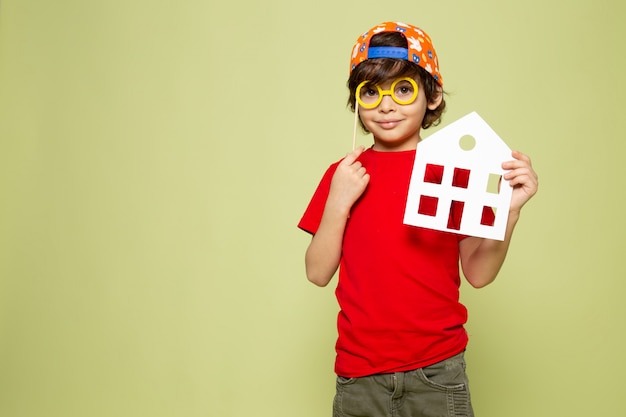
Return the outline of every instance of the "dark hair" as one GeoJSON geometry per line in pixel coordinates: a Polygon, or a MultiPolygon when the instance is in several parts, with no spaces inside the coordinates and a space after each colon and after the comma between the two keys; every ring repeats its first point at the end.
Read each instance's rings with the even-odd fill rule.
{"type": "MultiPolygon", "coordinates": [[[[431,103],[441,94],[445,94],[431,74],[416,64],[406,60],[390,58],[377,58],[364,61],[355,67],[348,80],[347,84],[350,94],[348,101],[348,107],[355,112],[355,95],[356,89],[361,82],[368,80],[374,85],[383,83],[403,77],[410,77],[416,80],[425,93],[427,102],[431,103]]],[[[373,36],[369,46],[391,46],[408,48],[407,39],[399,32],[384,32],[373,36]]],[[[441,122],[441,118],[446,106],[443,96],[440,105],[434,110],[427,109],[421,127],[425,129],[431,126],[435,126],[441,122]]],[[[360,123],[363,130],[369,133],[364,125],[360,123]]]]}

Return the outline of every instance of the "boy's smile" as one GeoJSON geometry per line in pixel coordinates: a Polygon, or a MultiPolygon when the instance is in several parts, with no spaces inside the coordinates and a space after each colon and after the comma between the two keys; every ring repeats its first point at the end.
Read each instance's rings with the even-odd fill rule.
{"type": "Polygon", "coordinates": [[[401,121],[400,119],[394,119],[386,120],[384,119],[377,122],[383,129],[392,129],[396,127],[401,121]]]}

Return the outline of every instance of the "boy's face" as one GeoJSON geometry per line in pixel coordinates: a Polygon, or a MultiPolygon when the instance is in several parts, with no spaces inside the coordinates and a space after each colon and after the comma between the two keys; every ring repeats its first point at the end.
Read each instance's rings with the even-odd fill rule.
{"type": "MultiPolygon", "coordinates": [[[[376,107],[370,108],[358,107],[359,115],[363,124],[373,135],[375,144],[373,149],[381,151],[399,151],[415,149],[421,139],[420,134],[421,127],[427,108],[434,109],[439,105],[442,95],[432,103],[427,103],[426,97],[421,87],[416,80],[418,88],[417,96],[415,100],[409,104],[400,104],[394,100],[390,94],[382,95],[380,103],[376,107]]],[[[382,83],[378,87],[384,91],[391,90],[392,84],[397,80],[393,80],[382,83]]],[[[401,83],[397,83],[394,87],[404,85],[401,83]]],[[[375,88],[370,92],[374,93],[375,88]]]]}

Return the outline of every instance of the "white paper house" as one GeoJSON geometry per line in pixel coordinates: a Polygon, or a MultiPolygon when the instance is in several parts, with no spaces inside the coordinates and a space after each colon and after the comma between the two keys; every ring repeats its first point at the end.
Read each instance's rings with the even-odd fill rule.
{"type": "Polygon", "coordinates": [[[503,240],[505,232],[512,192],[512,189],[503,177],[504,171],[501,166],[503,162],[511,159],[511,150],[481,117],[474,111],[440,130],[419,143],[410,182],[404,218],[405,224],[472,236],[503,240]],[[462,212],[460,224],[450,225],[448,221],[453,206],[462,212]],[[482,224],[483,210],[494,210],[496,220],[491,224],[482,224]],[[440,178],[435,181],[425,177],[427,169],[441,173],[440,178]],[[460,172],[465,179],[469,173],[468,181],[455,180],[460,172]],[[428,199],[431,209],[426,211],[421,208],[428,199]]]}

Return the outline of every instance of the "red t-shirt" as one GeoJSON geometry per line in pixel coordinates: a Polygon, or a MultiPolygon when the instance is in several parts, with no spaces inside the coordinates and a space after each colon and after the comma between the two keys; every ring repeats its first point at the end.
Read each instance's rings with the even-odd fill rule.
{"type": "MultiPolygon", "coordinates": [[[[402,221],[416,151],[390,152],[378,152],[368,148],[359,158],[371,177],[365,192],[353,207],[345,229],[336,295],[340,308],[338,319],[335,372],[343,377],[359,377],[373,374],[406,371],[430,365],[462,352],[466,346],[468,338],[463,326],[467,319],[467,310],[459,301],[459,242],[465,236],[406,225],[402,221]]],[[[337,162],[327,170],[298,226],[311,234],[315,234],[320,223],[337,162]]]]}

